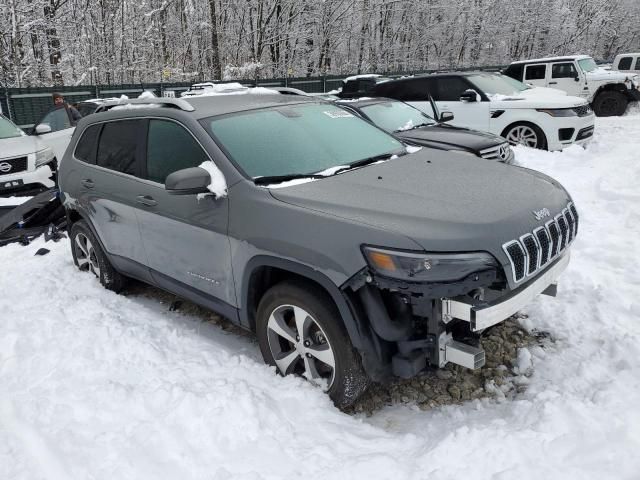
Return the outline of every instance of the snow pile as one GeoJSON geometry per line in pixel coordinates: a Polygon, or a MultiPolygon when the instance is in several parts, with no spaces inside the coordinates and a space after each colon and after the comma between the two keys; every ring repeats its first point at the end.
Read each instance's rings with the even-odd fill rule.
{"type": "Polygon", "coordinates": [[[9,197],[0,197],[0,206],[17,206],[22,204],[31,199],[32,197],[27,196],[23,197],[18,197],[13,196],[9,197]]]}
{"type": "Polygon", "coordinates": [[[227,196],[227,186],[225,178],[223,174],[213,162],[209,160],[202,163],[198,166],[202,168],[208,172],[211,178],[211,183],[207,186],[208,190],[216,196],[216,198],[221,198],[227,196]]]}
{"type": "Polygon", "coordinates": [[[538,297],[526,310],[525,327],[548,330],[557,341],[548,348],[532,348],[518,356],[518,368],[533,369],[526,391],[513,400],[486,400],[421,411],[417,407],[398,405],[379,411],[370,418],[348,416],[336,410],[320,391],[297,377],[278,378],[273,368],[263,365],[255,342],[175,311],[151,297],[116,295],[103,289],[90,274],[79,273],[72,264],[68,241],[45,244],[52,252],[44,257],[33,256],[43,240],[26,247],[11,244],[0,251],[0,479],[238,479],[267,480],[285,478],[326,479],[377,479],[562,480],[635,479],[640,471],[640,302],[640,196],[636,190],[640,172],[640,116],[598,119],[593,143],[585,150],[577,146],[555,154],[517,147],[518,162],[554,176],[569,189],[581,215],[579,235],[572,248],[572,261],[560,280],[558,298],[538,297]]]}

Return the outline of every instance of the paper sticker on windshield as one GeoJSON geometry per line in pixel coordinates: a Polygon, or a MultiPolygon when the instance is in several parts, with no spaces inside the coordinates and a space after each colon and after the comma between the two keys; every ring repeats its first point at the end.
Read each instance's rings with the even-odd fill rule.
{"type": "Polygon", "coordinates": [[[331,118],[344,118],[353,117],[354,115],[348,112],[344,111],[324,111],[323,113],[331,118]]]}

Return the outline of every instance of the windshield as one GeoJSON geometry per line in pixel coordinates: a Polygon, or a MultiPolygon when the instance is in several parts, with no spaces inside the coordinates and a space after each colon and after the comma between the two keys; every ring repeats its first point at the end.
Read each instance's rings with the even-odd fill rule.
{"type": "Polygon", "coordinates": [[[506,80],[506,78],[500,75],[480,74],[467,75],[467,79],[473,83],[476,87],[488,95],[493,95],[497,94],[506,96],[516,94],[529,88],[525,84],[513,79],[506,80]]]}
{"type": "Polygon", "coordinates": [[[436,122],[425,114],[410,105],[400,102],[389,101],[366,106],[361,109],[371,120],[375,124],[385,130],[391,132],[395,132],[407,130],[414,128],[420,125],[430,125],[436,122]]]}
{"type": "Polygon", "coordinates": [[[586,58],[584,59],[578,60],[578,63],[581,69],[586,72],[590,72],[596,69],[597,69],[597,65],[593,59],[594,58],[586,58]]]}
{"type": "Polygon", "coordinates": [[[327,104],[307,103],[275,107],[204,119],[202,123],[227,152],[239,168],[252,178],[320,173],[333,167],[345,166],[371,157],[398,152],[404,148],[402,143],[363,120],[335,106],[327,104]]]}
{"type": "Polygon", "coordinates": [[[0,139],[12,138],[26,135],[24,132],[7,119],[1,116],[0,117],[0,139]]]}

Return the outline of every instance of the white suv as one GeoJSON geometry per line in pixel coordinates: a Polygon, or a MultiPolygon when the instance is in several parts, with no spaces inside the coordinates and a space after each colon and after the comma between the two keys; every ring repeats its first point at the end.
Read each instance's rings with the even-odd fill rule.
{"type": "Polygon", "coordinates": [[[630,74],[609,70],[598,66],[590,56],[582,55],[554,57],[513,62],[505,69],[503,73],[517,80],[539,87],[550,87],[562,90],[568,94],[582,97],[589,101],[597,116],[614,116],[621,115],[625,112],[628,102],[640,100],[640,80],[637,75],[630,74]]]}
{"type": "Polygon", "coordinates": [[[48,147],[36,136],[29,136],[4,116],[0,115],[0,195],[7,195],[17,191],[50,188],[54,186],[57,167],[56,157],[52,148],[48,147]]]}
{"type": "Polygon", "coordinates": [[[441,114],[453,113],[454,119],[448,121],[454,125],[492,133],[503,136],[513,145],[520,144],[539,149],[558,150],[575,143],[581,144],[587,142],[594,133],[594,115],[586,100],[549,89],[531,88],[513,79],[499,74],[482,72],[466,72],[413,76],[377,84],[370,95],[402,100],[433,116],[430,98],[434,100],[441,114]]]}

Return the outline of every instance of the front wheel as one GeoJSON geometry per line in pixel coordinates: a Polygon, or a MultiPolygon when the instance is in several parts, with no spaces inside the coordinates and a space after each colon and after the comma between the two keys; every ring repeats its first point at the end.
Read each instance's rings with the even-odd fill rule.
{"type": "Polygon", "coordinates": [[[256,322],[256,332],[261,351],[265,362],[276,367],[281,375],[296,374],[321,387],[332,399],[339,409],[350,405],[366,390],[370,382],[362,367],[360,357],[352,346],[337,309],[329,297],[323,291],[311,284],[296,284],[284,282],[273,287],[265,293],[258,306],[256,322]]]}
{"type": "Polygon", "coordinates": [[[546,149],[546,139],[541,129],[534,124],[522,122],[514,124],[508,127],[502,132],[502,136],[513,146],[520,145],[538,149],[546,149]]]}
{"type": "Polygon", "coordinates": [[[598,94],[593,103],[593,109],[595,114],[600,117],[615,116],[619,116],[623,115],[627,108],[628,100],[622,93],[615,91],[606,91],[598,94]]]}

